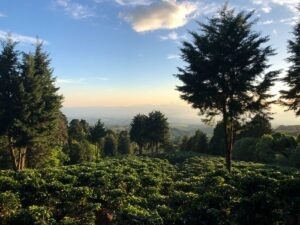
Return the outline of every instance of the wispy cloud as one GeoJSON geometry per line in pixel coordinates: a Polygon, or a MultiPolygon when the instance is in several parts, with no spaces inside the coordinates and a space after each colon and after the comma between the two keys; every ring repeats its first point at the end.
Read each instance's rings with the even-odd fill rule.
{"type": "Polygon", "coordinates": [[[45,40],[35,37],[28,36],[15,33],[8,32],[6,31],[0,30],[0,38],[1,40],[5,40],[9,37],[14,41],[22,43],[31,44],[35,44],[37,41],[38,40],[44,43],[45,44],[49,44],[49,42],[45,40]]]}
{"type": "Polygon", "coordinates": [[[66,14],[75,19],[85,19],[90,17],[94,17],[95,15],[94,11],[89,7],[73,1],[69,0],[56,0],[56,4],[60,7],[62,7],[66,13],[66,14]]]}
{"type": "Polygon", "coordinates": [[[180,55],[174,54],[169,54],[167,57],[167,59],[171,59],[169,60],[174,59],[180,59],[180,55]]]}
{"type": "Polygon", "coordinates": [[[160,36],[160,39],[163,40],[178,40],[180,38],[178,34],[174,31],[173,31],[168,34],[164,36],[160,36]]]}
{"type": "Polygon", "coordinates": [[[70,79],[62,79],[60,78],[56,80],[56,83],[59,84],[81,84],[89,82],[103,81],[107,81],[110,80],[106,77],[89,77],[87,78],[70,79]]]}
{"type": "Polygon", "coordinates": [[[263,21],[258,24],[265,25],[269,25],[274,23],[274,21],[272,20],[265,20],[267,21],[263,21]]]}
{"type": "Polygon", "coordinates": [[[294,17],[284,18],[286,19],[281,19],[280,22],[288,25],[295,25],[299,19],[299,17],[295,16],[294,17]]]}
{"type": "Polygon", "coordinates": [[[84,82],[85,81],[87,80],[85,78],[81,78],[79,79],[58,79],[57,78],[56,83],[61,84],[80,84],[84,82]]]}
{"type": "Polygon", "coordinates": [[[129,5],[133,6],[140,5],[148,5],[152,3],[152,1],[150,0],[115,0],[115,2],[121,5],[129,5]]]}
{"type": "Polygon", "coordinates": [[[197,10],[197,5],[189,1],[179,2],[175,0],[158,0],[148,5],[139,5],[134,8],[131,12],[125,15],[121,15],[125,20],[132,24],[132,28],[137,32],[141,32],[150,31],[161,29],[174,29],[185,25],[197,10]]]}
{"type": "Polygon", "coordinates": [[[6,17],[6,15],[5,14],[0,12],[0,17],[6,17]]]}
{"type": "Polygon", "coordinates": [[[295,13],[297,13],[297,9],[296,8],[299,3],[299,1],[295,0],[252,0],[253,4],[263,6],[259,8],[262,12],[269,13],[272,11],[273,6],[280,5],[278,6],[283,6],[287,8],[291,11],[295,13]]]}

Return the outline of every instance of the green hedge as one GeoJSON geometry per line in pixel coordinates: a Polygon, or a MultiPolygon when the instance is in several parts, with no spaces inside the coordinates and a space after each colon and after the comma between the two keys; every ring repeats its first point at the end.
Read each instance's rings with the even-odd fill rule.
{"type": "Polygon", "coordinates": [[[95,212],[101,209],[108,209],[114,212],[114,223],[122,225],[142,224],[153,225],[165,224],[169,225],[234,224],[269,224],[290,224],[299,217],[300,195],[300,174],[299,170],[275,167],[260,164],[240,162],[235,162],[231,173],[226,172],[223,158],[203,156],[196,156],[190,157],[178,156],[173,159],[171,155],[168,159],[177,164],[172,164],[166,159],[144,158],[108,158],[97,164],[93,163],[40,170],[26,170],[20,173],[16,173],[9,171],[0,171],[0,224],[45,225],[95,225],[95,212]]]}

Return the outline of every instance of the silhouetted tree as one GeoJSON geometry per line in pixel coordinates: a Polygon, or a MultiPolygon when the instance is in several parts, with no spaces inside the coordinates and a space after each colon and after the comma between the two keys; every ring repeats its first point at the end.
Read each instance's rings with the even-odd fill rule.
{"type": "Polygon", "coordinates": [[[104,141],[104,145],[103,150],[105,156],[116,156],[117,154],[117,142],[116,138],[114,134],[109,134],[105,137],[104,141]]]}
{"type": "Polygon", "coordinates": [[[146,138],[149,142],[153,150],[153,147],[155,147],[157,155],[159,152],[159,146],[164,143],[169,139],[169,125],[165,116],[165,115],[158,111],[154,111],[149,113],[147,121],[147,134],[146,138]]]}
{"type": "Polygon", "coordinates": [[[139,146],[139,155],[142,155],[143,153],[143,149],[147,143],[147,121],[148,117],[146,115],[138,114],[133,119],[131,123],[130,134],[130,139],[134,142],[139,146]]]}
{"type": "Polygon", "coordinates": [[[119,133],[118,142],[118,153],[119,153],[123,155],[127,155],[131,154],[131,147],[129,135],[127,131],[122,131],[119,133]]]}
{"type": "Polygon", "coordinates": [[[186,148],[188,147],[188,143],[189,139],[188,136],[184,136],[182,139],[180,146],[180,151],[190,151],[186,148]]]}
{"type": "Polygon", "coordinates": [[[243,126],[242,130],[238,136],[238,139],[248,137],[258,138],[261,137],[266,134],[270,134],[272,133],[272,129],[271,124],[268,117],[258,114],[254,116],[251,121],[250,121],[243,126]]]}
{"type": "Polygon", "coordinates": [[[270,105],[275,101],[268,100],[272,95],[268,93],[271,86],[273,86],[279,71],[273,71],[265,72],[270,66],[268,63],[268,57],[274,55],[274,50],[265,44],[269,41],[269,37],[263,37],[258,33],[253,31],[253,26],[256,21],[251,21],[254,12],[247,13],[241,12],[237,14],[226,6],[216,16],[209,19],[207,24],[199,23],[201,31],[201,33],[191,32],[193,39],[192,43],[184,42],[181,50],[182,58],[188,65],[184,68],[179,68],[179,72],[176,76],[183,82],[183,86],[178,86],[177,90],[181,92],[181,98],[185,100],[195,108],[200,110],[200,113],[205,117],[204,122],[210,123],[217,116],[222,116],[224,137],[224,144],[226,151],[226,158],[227,170],[231,169],[232,148],[233,144],[234,128],[233,122],[240,119],[244,114],[266,113],[270,105]]]}
{"type": "Polygon", "coordinates": [[[90,128],[90,138],[91,142],[95,145],[96,155],[97,160],[100,156],[100,146],[102,138],[104,138],[106,134],[106,130],[103,123],[102,124],[101,120],[98,120],[95,125],[90,128]]]}
{"type": "Polygon", "coordinates": [[[199,130],[197,130],[194,135],[190,138],[187,144],[188,151],[192,151],[196,152],[205,153],[207,152],[208,142],[206,134],[199,130]]]}
{"type": "MultiPolygon", "coordinates": [[[[281,96],[280,101],[283,105],[288,107],[288,110],[292,110],[295,111],[296,115],[299,116],[300,114],[300,19],[296,25],[295,25],[293,33],[294,37],[294,39],[293,40],[289,40],[288,45],[288,52],[290,53],[290,57],[288,58],[288,62],[292,63],[287,72],[287,75],[282,79],[284,83],[288,86],[289,90],[281,90],[281,96]]],[[[300,7],[299,5],[298,11],[300,11],[300,7]]]]}

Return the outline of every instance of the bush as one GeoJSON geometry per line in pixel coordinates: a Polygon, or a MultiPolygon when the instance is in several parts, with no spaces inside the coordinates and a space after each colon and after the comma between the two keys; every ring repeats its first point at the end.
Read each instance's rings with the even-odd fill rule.
{"type": "Polygon", "coordinates": [[[233,158],[240,160],[247,161],[255,161],[256,157],[256,147],[257,139],[255,138],[242,138],[235,143],[233,147],[233,158]]]}

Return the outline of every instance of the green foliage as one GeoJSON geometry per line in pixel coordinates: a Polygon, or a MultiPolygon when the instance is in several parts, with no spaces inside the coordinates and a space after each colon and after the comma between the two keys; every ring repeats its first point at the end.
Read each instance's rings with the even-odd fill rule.
{"type": "Polygon", "coordinates": [[[147,121],[148,117],[145,115],[137,114],[133,119],[131,123],[130,134],[130,139],[139,145],[139,153],[141,156],[143,152],[143,148],[147,143],[147,137],[146,139],[147,131],[147,121]]]}
{"type": "Polygon", "coordinates": [[[270,163],[274,162],[275,158],[275,152],[272,148],[273,142],[273,137],[269,135],[265,135],[260,139],[259,140],[256,145],[256,157],[258,161],[266,163],[270,163]]]}
{"type": "Polygon", "coordinates": [[[131,140],[135,142],[139,145],[139,154],[141,155],[143,153],[143,149],[147,144],[151,149],[153,155],[155,149],[158,155],[160,146],[165,144],[169,142],[170,135],[169,132],[169,125],[167,119],[164,114],[159,111],[153,111],[148,114],[148,116],[139,114],[134,117],[131,124],[130,135],[131,140]]]}
{"type": "Polygon", "coordinates": [[[269,118],[263,115],[258,114],[254,116],[251,121],[250,121],[243,126],[239,135],[238,134],[238,139],[244,138],[246,137],[259,138],[266,134],[272,134],[272,129],[270,121],[269,123],[269,118]]]}
{"type": "Polygon", "coordinates": [[[149,113],[147,121],[147,141],[150,143],[151,147],[156,147],[157,154],[159,149],[159,145],[165,143],[169,138],[169,125],[165,116],[165,115],[158,111],[154,111],[149,113]]]}
{"type": "Polygon", "coordinates": [[[119,133],[118,140],[118,153],[122,154],[123,155],[130,155],[132,153],[131,149],[131,145],[129,135],[127,131],[122,131],[119,133]]]}
{"type": "Polygon", "coordinates": [[[215,155],[224,156],[226,151],[225,149],[224,134],[224,125],[222,122],[218,122],[215,128],[214,129],[212,138],[210,140],[208,150],[208,154],[215,155]]]}
{"type": "Polygon", "coordinates": [[[118,148],[117,144],[118,144],[116,139],[115,134],[109,134],[105,137],[104,142],[103,152],[105,156],[116,156],[117,154],[117,148],[118,148]]]}
{"type": "Polygon", "coordinates": [[[85,139],[86,139],[89,137],[90,133],[89,134],[90,130],[89,125],[85,120],[72,119],[69,125],[69,131],[68,131],[70,139],[71,138],[79,141],[85,139]]]}
{"type": "Polygon", "coordinates": [[[9,224],[9,219],[15,215],[18,210],[21,206],[20,202],[19,197],[18,195],[11,192],[12,191],[7,191],[5,192],[1,192],[0,195],[0,224],[4,225],[9,224]]]}
{"type": "Polygon", "coordinates": [[[101,139],[106,136],[106,130],[104,124],[100,121],[102,120],[98,120],[95,125],[90,128],[90,139],[92,143],[100,143],[101,139]]]}
{"type": "Polygon", "coordinates": [[[288,224],[291,219],[297,217],[299,211],[300,175],[298,170],[277,167],[260,164],[241,162],[234,162],[231,174],[227,172],[223,159],[209,156],[196,156],[198,153],[188,152],[182,152],[178,154],[165,155],[163,159],[137,157],[115,158],[107,158],[98,163],[93,163],[38,170],[25,170],[21,173],[15,173],[11,171],[0,171],[0,216],[1,224],[22,225],[42,224],[61,225],[94,225],[98,211],[107,209],[113,213],[114,224],[146,224],[150,225],[163,224],[174,225],[185,224],[198,225],[200,220],[204,224],[288,224]]]}
{"type": "Polygon", "coordinates": [[[300,146],[298,146],[298,147],[294,149],[289,157],[289,165],[292,166],[299,168],[300,168],[300,146]]]}
{"type": "Polygon", "coordinates": [[[208,139],[206,135],[202,131],[198,130],[197,130],[193,136],[189,138],[185,136],[182,141],[180,148],[181,151],[192,151],[201,153],[205,153],[207,152],[208,144],[208,139]]]}
{"type": "Polygon", "coordinates": [[[75,140],[70,143],[68,148],[69,162],[71,164],[75,164],[85,162],[90,162],[95,160],[95,152],[93,147],[87,140],[83,139],[82,141],[77,141],[75,140]]]}
{"type": "Polygon", "coordinates": [[[256,159],[256,144],[258,140],[256,138],[250,137],[245,137],[247,138],[243,138],[235,142],[233,149],[233,158],[236,159],[246,161],[255,161],[256,159]]]}
{"type": "Polygon", "coordinates": [[[57,128],[59,118],[61,114],[60,110],[61,106],[62,96],[58,95],[58,88],[55,87],[55,78],[52,77],[52,70],[49,57],[47,53],[43,51],[41,43],[37,43],[34,53],[24,54],[21,63],[19,59],[19,54],[15,49],[16,44],[9,39],[4,42],[2,51],[0,55],[0,81],[1,85],[0,92],[0,116],[1,120],[0,135],[4,135],[8,140],[10,154],[12,158],[11,162],[15,170],[21,170],[25,168],[27,161],[27,156],[30,149],[41,155],[48,155],[50,151],[53,138],[57,128]],[[43,154],[38,152],[44,150],[43,154]]]}

